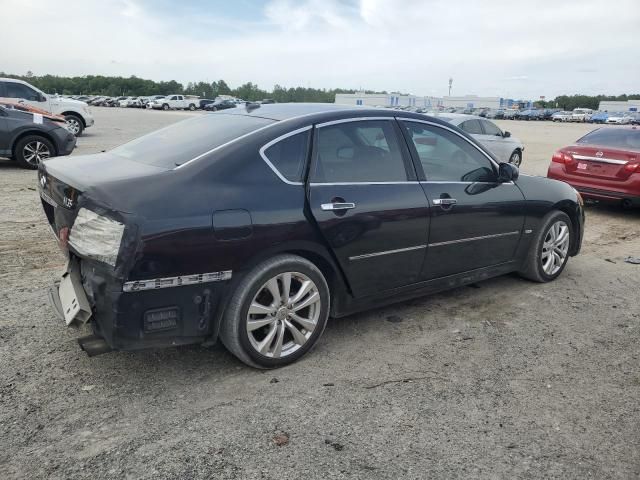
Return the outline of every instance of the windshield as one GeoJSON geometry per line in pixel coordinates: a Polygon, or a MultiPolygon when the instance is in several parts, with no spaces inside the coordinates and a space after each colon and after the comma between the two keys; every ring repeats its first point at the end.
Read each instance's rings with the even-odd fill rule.
{"type": "Polygon", "coordinates": [[[170,169],[180,165],[200,155],[241,136],[273,123],[273,120],[243,115],[230,115],[215,113],[196,117],[182,121],[139,138],[114,149],[110,152],[115,155],[142,163],[170,169]]]}
{"type": "Polygon", "coordinates": [[[577,141],[578,144],[586,144],[597,145],[616,148],[627,150],[631,150],[640,151],[640,129],[628,129],[604,128],[593,131],[577,141]]]}

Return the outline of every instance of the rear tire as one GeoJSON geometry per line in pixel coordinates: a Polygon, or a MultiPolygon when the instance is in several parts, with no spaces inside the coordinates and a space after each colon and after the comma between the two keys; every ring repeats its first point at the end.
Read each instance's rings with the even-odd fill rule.
{"type": "Polygon", "coordinates": [[[37,169],[40,162],[56,155],[53,144],[46,138],[38,135],[28,135],[19,140],[15,145],[14,150],[13,157],[20,167],[26,169],[37,169]]]}
{"type": "Polygon", "coordinates": [[[169,105],[167,104],[163,104],[162,106],[162,110],[166,111],[169,110],[169,105]]]}
{"type": "Polygon", "coordinates": [[[529,249],[523,268],[519,273],[523,277],[536,282],[545,283],[554,280],[562,273],[569,259],[569,252],[573,238],[573,227],[570,218],[563,212],[555,210],[546,215],[542,220],[529,249]]]}
{"type": "Polygon", "coordinates": [[[519,168],[522,162],[522,154],[519,150],[515,150],[511,155],[509,162],[519,168]]]}
{"type": "Polygon", "coordinates": [[[227,349],[247,365],[258,368],[278,368],[294,362],[303,356],[315,345],[325,328],[329,313],[330,295],[327,283],[322,273],[314,264],[299,256],[284,254],[262,262],[251,270],[237,286],[228,303],[221,323],[220,338],[227,349]]]}
{"type": "Polygon", "coordinates": [[[194,111],[196,110],[196,106],[194,104],[190,104],[188,108],[190,111],[194,111]]]}

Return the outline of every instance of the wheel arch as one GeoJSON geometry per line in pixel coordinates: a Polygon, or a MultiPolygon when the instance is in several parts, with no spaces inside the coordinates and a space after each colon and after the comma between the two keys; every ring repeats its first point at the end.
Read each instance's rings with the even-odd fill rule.
{"type": "Polygon", "coordinates": [[[11,147],[11,154],[13,159],[15,156],[15,148],[18,142],[25,137],[32,135],[36,136],[40,136],[45,138],[52,144],[56,157],[58,152],[56,143],[53,137],[47,133],[40,130],[25,130],[18,133],[10,143],[11,147]]]}
{"type": "Polygon", "coordinates": [[[580,233],[579,230],[579,226],[581,222],[580,215],[580,209],[576,207],[575,203],[568,200],[564,200],[554,204],[553,210],[557,210],[566,214],[569,218],[572,224],[571,227],[573,232],[569,253],[572,256],[576,254],[581,241],[579,237],[580,233]]]}
{"type": "Polygon", "coordinates": [[[86,129],[86,121],[83,116],[83,115],[78,112],[74,111],[66,111],[60,114],[63,116],[74,116],[78,118],[82,121],[84,129],[85,127],[86,129]]]}
{"type": "Polygon", "coordinates": [[[297,241],[295,242],[287,242],[270,247],[256,254],[247,260],[240,271],[234,271],[231,281],[226,285],[225,290],[216,309],[213,321],[214,328],[211,337],[213,341],[217,338],[221,322],[234,291],[247,274],[256,266],[262,262],[277,255],[286,254],[296,255],[313,263],[323,274],[327,282],[331,296],[330,309],[330,316],[340,316],[341,306],[345,304],[345,297],[350,295],[351,291],[342,271],[336,264],[329,252],[322,246],[310,241],[297,241]]]}

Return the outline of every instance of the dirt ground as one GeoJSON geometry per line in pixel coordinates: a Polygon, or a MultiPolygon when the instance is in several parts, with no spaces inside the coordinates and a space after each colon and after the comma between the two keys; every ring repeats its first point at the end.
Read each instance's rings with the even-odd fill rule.
{"type": "MultiPolygon", "coordinates": [[[[36,174],[0,159],[0,479],[215,478],[234,479],[417,478],[640,478],[640,266],[623,262],[625,255],[640,255],[640,211],[624,211],[616,207],[589,206],[583,253],[571,259],[563,275],[552,284],[538,285],[512,275],[331,322],[315,350],[296,364],[273,372],[248,369],[220,347],[192,347],[87,357],[74,340],[87,332],[68,329],[51,313],[45,290],[57,276],[64,261],[47,226],[35,188],[36,174]]],[[[101,151],[185,117],[186,113],[93,108],[97,123],[79,141],[75,155],[101,151]]],[[[526,144],[522,172],[544,175],[552,152],[592,129],[591,125],[504,121],[498,123],[526,144]]]]}

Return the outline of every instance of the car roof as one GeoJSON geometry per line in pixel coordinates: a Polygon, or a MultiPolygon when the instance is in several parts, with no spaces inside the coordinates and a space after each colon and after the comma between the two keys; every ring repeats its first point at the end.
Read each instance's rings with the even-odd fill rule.
{"type": "MultiPolygon", "coordinates": [[[[407,111],[393,109],[323,103],[278,103],[274,104],[256,104],[240,105],[236,109],[224,110],[228,114],[255,116],[280,122],[298,119],[307,123],[329,121],[354,117],[399,117],[420,120],[428,120],[445,125],[450,125],[451,123],[443,120],[436,115],[430,115],[407,111]]],[[[469,115],[464,116],[471,118],[482,118],[469,115]]]]}
{"type": "Polygon", "coordinates": [[[26,84],[24,85],[29,85],[28,83],[22,80],[13,78],[4,77],[0,77],[0,81],[12,82],[26,84]]]}
{"type": "Polygon", "coordinates": [[[429,115],[435,118],[439,118],[444,119],[449,123],[457,126],[465,121],[474,119],[479,120],[487,120],[484,118],[476,115],[453,113],[449,113],[441,112],[443,113],[429,114],[429,115]]]}

